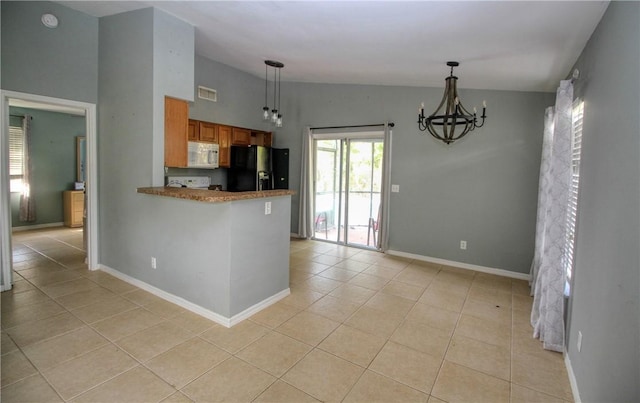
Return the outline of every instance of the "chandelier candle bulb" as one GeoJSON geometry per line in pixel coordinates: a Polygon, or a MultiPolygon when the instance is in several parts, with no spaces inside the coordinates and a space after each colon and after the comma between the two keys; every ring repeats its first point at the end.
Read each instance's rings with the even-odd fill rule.
{"type": "Polygon", "coordinates": [[[487,107],[486,100],[483,100],[483,108],[486,108],[487,107]]]}

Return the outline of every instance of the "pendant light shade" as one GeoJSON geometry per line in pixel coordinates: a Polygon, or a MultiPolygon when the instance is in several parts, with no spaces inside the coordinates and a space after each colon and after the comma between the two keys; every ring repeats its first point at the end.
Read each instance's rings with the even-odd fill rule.
{"type": "Polygon", "coordinates": [[[445,79],[445,88],[443,97],[440,104],[435,111],[429,116],[425,118],[424,111],[424,101],[418,109],[418,128],[422,131],[427,131],[435,138],[449,144],[463,137],[471,131],[484,125],[486,117],[486,103],[484,100],[481,118],[481,122],[478,122],[476,109],[471,113],[465,109],[461,102],[457,92],[457,83],[458,77],[453,75],[453,68],[458,66],[459,62],[451,61],[446,63],[451,69],[450,76],[445,79]]]}
{"type": "Polygon", "coordinates": [[[263,108],[263,112],[262,116],[265,121],[270,121],[277,127],[282,127],[282,115],[280,109],[280,72],[284,65],[283,63],[271,60],[265,60],[265,105],[263,108]],[[273,73],[274,77],[273,82],[273,108],[270,109],[268,105],[268,71],[269,67],[273,68],[273,73]]]}

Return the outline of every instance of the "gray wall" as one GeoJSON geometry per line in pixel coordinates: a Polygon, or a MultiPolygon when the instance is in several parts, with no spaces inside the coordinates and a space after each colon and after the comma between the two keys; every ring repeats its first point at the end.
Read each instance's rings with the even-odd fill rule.
{"type": "Polygon", "coordinates": [[[98,159],[100,262],[115,269],[124,271],[139,255],[137,244],[147,229],[139,227],[138,216],[142,207],[136,198],[135,189],[140,186],[150,186],[152,181],[153,119],[153,41],[153,13],[151,8],[100,18],[100,67],[99,74],[98,159]]]}
{"type": "Polygon", "coordinates": [[[261,112],[264,102],[264,78],[259,78],[201,56],[195,55],[195,82],[194,89],[199,85],[217,90],[217,102],[212,102],[200,99],[196,96],[194,101],[190,106],[189,114],[192,119],[215,122],[228,125],[268,131],[273,131],[275,127],[263,121],[261,112]]]}
{"type": "MultiPolygon", "coordinates": [[[[183,81],[176,79],[167,89],[157,80],[167,76],[160,72],[165,68],[170,69],[175,73],[180,64],[161,53],[169,52],[169,46],[156,48],[153,42],[171,34],[175,38],[184,38],[190,32],[193,41],[193,27],[151,8],[100,18],[99,130],[100,134],[98,146],[99,161],[100,239],[100,263],[163,288],[158,279],[145,277],[151,255],[148,246],[154,243],[149,220],[163,220],[161,216],[149,217],[146,204],[135,191],[136,187],[152,186],[158,178],[162,183],[163,167],[158,165],[154,153],[159,147],[163,149],[164,129],[157,127],[157,119],[164,120],[164,95],[183,98],[192,94],[193,81],[188,82],[188,71],[193,71],[193,57],[185,48],[173,54],[182,61],[183,81]],[[153,64],[156,60],[167,61],[163,63],[153,64]],[[159,34],[164,30],[168,30],[164,36],[159,34]]],[[[170,43],[175,46],[188,46],[179,39],[170,43]]]]}
{"type": "Polygon", "coordinates": [[[1,25],[2,69],[1,85],[2,89],[86,102],[96,103],[98,98],[97,78],[98,72],[98,19],[60,5],[55,3],[22,1],[18,2],[2,1],[1,25]],[[56,29],[47,28],[41,22],[41,15],[46,12],[52,13],[58,17],[59,25],[56,29]]]}
{"type": "MultiPolygon", "coordinates": [[[[249,211],[246,207],[237,212],[236,206],[229,203],[217,205],[139,194],[135,192],[137,187],[157,185],[156,180],[163,175],[162,164],[158,167],[157,150],[163,150],[164,131],[158,122],[164,122],[164,95],[187,99],[194,94],[193,74],[194,68],[193,44],[194,36],[193,27],[156,10],[144,9],[100,19],[100,135],[99,151],[101,263],[118,271],[224,316],[229,317],[288,287],[288,277],[276,276],[272,271],[262,270],[271,280],[260,282],[267,296],[259,295],[254,282],[264,278],[248,276],[242,269],[262,268],[259,253],[239,268],[232,265],[233,247],[242,249],[249,245],[242,232],[255,227],[257,221],[276,220],[281,224],[269,226],[264,222],[258,224],[267,229],[265,246],[277,240],[280,251],[287,250],[288,233],[278,230],[289,224],[283,217],[290,215],[288,209],[278,207],[289,201],[285,197],[274,201],[272,216],[264,216],[262,202],[253,202],[259,208],[249,211]],[[239,296],[230,297],[231,283],[246,285],[239,296]],[[244,220],[252,224],[238,229],[233,223],[244,220]],[[150,258],[157,258],[157,269],[151,269],[150,258]],[[231,279],[232,268],[238,278],[231,279]],[[156,41],[162,41],[162,46],[155,46],[156,41]]],[[[280,253],[270,259],[285,259],[271,264],[270,268],[282,271],[282,264],[287,264],[287,254],[280,253]]],[[[251,254],[242,253],[248,259],[251,254]]]]}
{"type": "MultiPolygon", "coordinates": [[[[19,221],[19,207],[20,193],[11,193],[11,205],[12,227],[57,223],[63,222],[63,212],[62,191],[67,190],[72,190],[76,177],[76,136],[85,136],[85,117],[25,108],[10,107],[10,113],[21,115],[28,114],[32,116],[31,125],[31,157],[33,173],[32,193],[35,201],[36,211],[36,221],[27,223],[19,221]]],[[[21,126],[22,121],[19,117],[16,122],[12,116],[11,123],[21,126]]]]}
{"type": "Polygon", "coordinates": [[[584,99],[585,103],[576,254],[576,264],[570,315],[570,327],[567,347],[582,401],[635,402],[640,401],[640,255],[640,125],[638,114],[640,107],[640,48],[637,41],[640,36],[640,2],[611,2],[602,20],[584,50],[576,65],[582,74],[575,86],[575,95],[584,99]],[[576,348],[578,332],[582,332],[583,337],[581,353],[576,348]]]}
{"type": "Polygon", "coordinates": [[[153,97],[154,103],[153,126],[153,186],[164,186],[164,109],[165,95],[189,101],[193,100],[194,75],[195,39],[194,27],[164,12],[154,9],[153,40],[153,97]]]}
{"type": "MultiPolygon", "coordinates": [[[[533,253],[538,183],[544,108],[553,103],[553,94],[495,91],[460,90],[461,99],[467,108],[480,107],[484,98],[488,104],[488,118],[485,126],[473,132],[461,141],[448,147],[417,128],[417,106],[424,100],[427,112],[434,110],[442,97],[443,88],[425,88],[287,83],[282,89],[285,121],[284,127],[276,133],[276,146],[291,148],[291,189],[298,189],[302,131],[304,126],[332,126],[382,123],[386,120],[394,121],[391,174],[392,183],[400,185],[400,192],[391,194],[390,217],[390,249],[421,255],[524,273],[528,273],[533,253]],[[460,239],[469,243],[466,252],[459,249],[460,239]]],[[[299,194],[293,197],[292,232],[297,232],[299,194]]],[[[460,85],[464,88],[464,69],[460,69],[460,85]]],[[[443,65],[443,85],[447,71],[443,65]]]]}

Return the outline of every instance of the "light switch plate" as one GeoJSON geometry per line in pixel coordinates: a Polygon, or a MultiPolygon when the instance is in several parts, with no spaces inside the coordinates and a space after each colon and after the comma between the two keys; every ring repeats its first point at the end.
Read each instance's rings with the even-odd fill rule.
{"type": "Polygon", "coordinates": [[[392,184],[391,187],[391,192],[398,193],[399,191],[399,185],[397,184],[392,184]]]}

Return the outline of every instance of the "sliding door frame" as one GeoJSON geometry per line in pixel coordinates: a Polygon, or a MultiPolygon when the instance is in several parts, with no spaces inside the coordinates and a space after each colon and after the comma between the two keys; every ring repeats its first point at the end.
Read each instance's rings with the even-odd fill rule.
{"type": "MultiPolygon", "coordinates": [[[[337,219],[338,231],[337,239],[331,242],[341,245],[370,249],[367,245],[349,244],[349,232],[347,228],[349,221],[349,181],[351,142],[359,140],[369,140],[372,144],[378,141],[382,142],[385,154],[389,145],[385,139],[384,127],[377,128],[384,125],[375,125],[371,126],[363,126],[351,127],[339,127],[311,129],[311,141],[313,141],[313,178],[312,211],[312,217],[316,216],[315,208],[316,202],[316,190],[318,140],[334,140],[339,142],[340,171],[338,175],[339,202],[337,219]],[[340,223],[344,213],[344,229],[340,231],[340,223]],[[341,201],[344,194],[344,203],[341,201]]],[[[385,180],[384,176],[389,167],[383,167],[386,160],[383,156],[382,181],[380,196],[380,204],[386,203],[389,199],[387,195],[389,190],[384,186],[385,180]]],[[[316,237],[316,227],[314,218],[313,239],[323,240],[316,237]]],[[[380,242],[377,242],[372,249],[380,250],[380,242]]]]}

